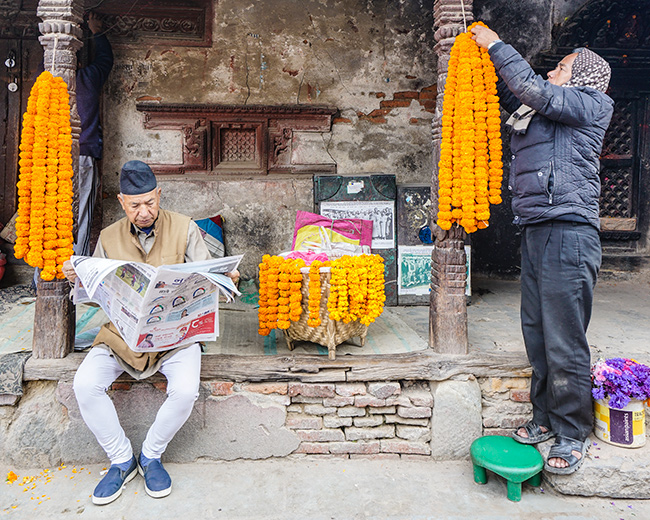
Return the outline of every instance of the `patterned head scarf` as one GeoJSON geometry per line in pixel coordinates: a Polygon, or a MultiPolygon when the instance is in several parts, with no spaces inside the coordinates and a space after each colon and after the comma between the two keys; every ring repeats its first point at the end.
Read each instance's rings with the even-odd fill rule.
{"type": "MultiPolygon", "coordinates": [[[[592,51],[586,48],[578,48],[573,50],[577,55],[573,63],[571,71],[571,77],[569,81],[561,86],[566,87],[590,87],[605,93],[608,87],[611,75],[611,69],[609,63],[592,51]]],[[[529,124],[536,111],[526,105],[522,104],[510,117],[506,122],[506,126],[510,127],[514,134],[525,134],[529,124]]]]}
{"type": "Polygon", "coordinates": [[[577,48],[572,51],[578,54],[573,63],[571,71],[571,79],[562,86],[567,87],[590,87],[603,92],[607,91],[611,75],[611,69],[608,63],[596,53],[586,48],[577,48]]]}

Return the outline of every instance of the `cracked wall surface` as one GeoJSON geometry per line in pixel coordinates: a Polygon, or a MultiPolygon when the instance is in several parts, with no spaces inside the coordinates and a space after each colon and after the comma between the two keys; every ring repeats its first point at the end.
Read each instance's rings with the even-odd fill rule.
{"type": "MultiPolygon", "coordinates": [[[[305,164],[336,164],[337,174],[393,173],[400,183],[429,183],[432,166],[430,127],[435,101],[436,68],[433,33],[433,0],[358,0],[348,1],[326,0],[248,2],[239,0],[223,0],[214,4],[213,42],[210,48],[158,46],[149,42],[115,47],[115,65],[104,91],[104,226],[123,216],[116,197],[121,164],[132,159],[161,164],[182,163],[182,140],[179,130],[144,130],[143,115],[134,108],[137,101],[170,103],[261,104],[265,105],[302,104],[330,105],[339,109],[330,133],[297,132],[294,136],[294,158],[305,164]]],[[[243,177],[220,175],[168,177],[162,180],[164,206],[199,218],[220,213],[225,217],[227,254],[247,253],[241,268],[245,277],[253,277],[262,253],[278,253],[290,248],[296,210],[313,210],[312,174],[288,176],[243,177]]]]}

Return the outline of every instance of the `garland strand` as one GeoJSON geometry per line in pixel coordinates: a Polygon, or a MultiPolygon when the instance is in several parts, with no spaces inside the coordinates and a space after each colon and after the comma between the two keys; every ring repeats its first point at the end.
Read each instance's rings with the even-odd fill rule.
{"type": "Polygon", "coordinates": [[[63,278],[62,265],[73,253],[72,171],[70,112],[68,89],[63,79],[45,71],[40,75],[31,91],[23,121],[23,129],[21,134],[18,191],[18,216],[16,220],[16,230],[15,257],[24,259],[31,266],[41,268],[41,278],[48,281],[57,278],[63,278]]]}
{"type": "Polygon", "coordinates": [[[459,223],[468,234],[487,227],[490,215],[489,205],[501,203],[501,184],[503,171],[500,110],[496,87],[497,76],[487,50],[480,48],[471,38],[470,29],[477,25],[484,25],[481,21],[469,26],[468,31],[457,36],[451,51],[443,103],[442,134],[438,176],[439,185],[437,225],[445,230],[450,229],[453,223],[459,223]]]}
{"type": "MultiPolygon", "coordinates": [[[[324,262],[314,261],[309,267],[308,290],[309,299],[306,305],[308,327],[318,327],[323,323],[320,314],[321,293],[323,288],[320,271],[322,267],[330,267],[330,289],[327,303],[328,318],[346,323],[357,320],[366,325],[370,324],[382,313],[385,300],[384,287],[384,271],[383,258],[378,255],[362,255],[353,257],[345,256],[337,260],[324,262]]],[[[288,329],[291,321],[299,321],[303,312],[302,291],[303,276],[300,269],[306,265],[303,259],[287,259],[277,256],[264,255],[259,267],[260,290],[258,318],[259,324],[258,334],[266,336],[275,328],[288,329]]]]}

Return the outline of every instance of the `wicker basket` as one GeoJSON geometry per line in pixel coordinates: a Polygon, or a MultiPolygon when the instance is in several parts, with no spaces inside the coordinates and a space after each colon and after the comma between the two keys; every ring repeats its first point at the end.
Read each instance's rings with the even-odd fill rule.
{"type": "Polygon", "coordinates": [[[327,306],[330,290],[330,273],[321,273],[321,288],[320,311],[321,325],[314,327],[308,325],[309,311],[308,307],[309,293],[309,273],[303,273],[303,280],[301,289],[302,297],[302,313],[299,320],[291,323],[289,328],[283,331],[288,345],[289,350],[293,350],[295,341],[308,341],[328,347],[329,359],[335,359],[336,346],[353,337],[360,337],[361,346],[364,346],[368,327],[357,320],[347,323],[330,319],[327,306]]]}

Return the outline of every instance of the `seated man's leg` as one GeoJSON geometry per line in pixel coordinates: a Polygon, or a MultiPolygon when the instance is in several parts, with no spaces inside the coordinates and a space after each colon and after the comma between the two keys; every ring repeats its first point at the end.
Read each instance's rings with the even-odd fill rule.
{"type": "Polygon", "coordinates": [[[113,402],[106,392],[108,388],[123,371],[117,362],[107,349],[95,347],[91,349],[75,374],[73,387],[82,417],[107,455],[112,465],[128,462],[133,454],[131,444],[120,424],[113,402]]]}
{"type": "Polygon", "coordinates": [[[92,495],[92,502],[97,505],[104,505],[110,503],[119,497],[127,482],[133,479],[137,473],[137,464],[133,455],[131,445],[120,424],[113,402],[106,393],[107,388],[124,371],[106,349],[95,347],[89,352],[77,371],[74,381],[74,389],[82,417],[110,459],[111,466],[106,474],[96,487],[92,495]]]}
{"type": "Polygon", "coordinates": [[[160,371],[167,377],[167,398],[159,410],[155,420],[148,432],[142,448],[142,453],[140,458],[141,472],[145,478],[145,489],[149,495],[158,498],[166,496],[171,492],[171,479],[162,465],[160,459],[170,441],[190,416],[195,402],[199,394],[201,355],[200,345],[198,343],[178,352],[161,364],[160,371]]]}

